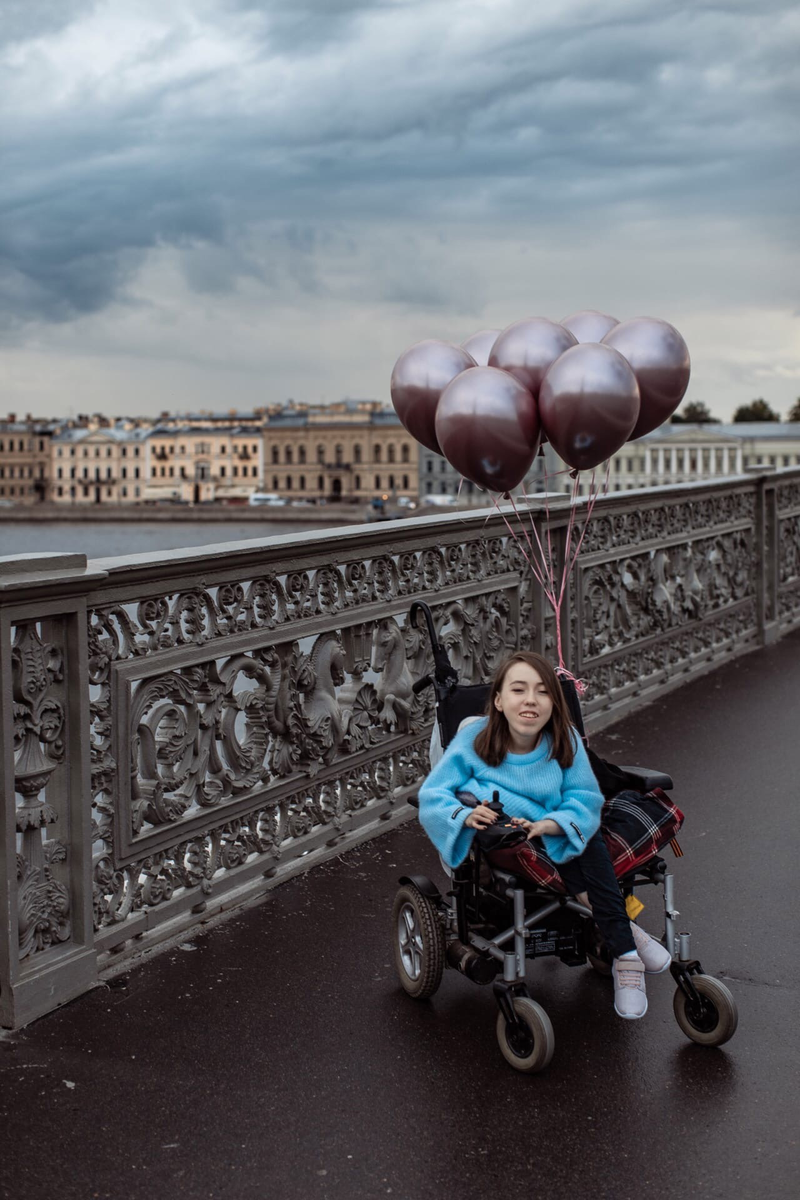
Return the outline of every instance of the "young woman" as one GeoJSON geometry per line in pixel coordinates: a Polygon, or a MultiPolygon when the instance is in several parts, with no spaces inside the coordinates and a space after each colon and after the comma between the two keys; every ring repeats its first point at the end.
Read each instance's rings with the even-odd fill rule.
{"type": "Polygon", "coordinates": [[[462,728],[419,790],[419,814],[424,828],[447,865],[455,868],[467,856],[475,830],[491,825],[498,817],[487,805],[496,790],[503,810],[533,838],[541,838],[546,855],[556,864],[569,892],[591,909],[612,956],[616,1013],[626,1019],[642,1018],[647,1008],[644,974],[666,971],[671,961],[667,951],[629,920],[603,837],[599,831],[603,798],[592,771],[582,741],[572,725],[560,683],[550,662],[536,653],[518,652],[506,659],[494,676],[485,717],[462,728]],[[462,807],[456,795],[467,791],[481,801],[476,808],[462,807]]]}

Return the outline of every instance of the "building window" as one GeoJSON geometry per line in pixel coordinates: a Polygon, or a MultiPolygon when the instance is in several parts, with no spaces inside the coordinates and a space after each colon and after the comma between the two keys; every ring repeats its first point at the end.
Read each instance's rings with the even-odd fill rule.
{"type": "Polygon", "coordinates": [[[433,482],[429,479],[426,483],[426,493],[431,494],[433,490],[433,482]]]}
{"type": "Polygon", "coordinates": [[[285,451],[285,460],[286,464],[293,464],[293,452],[291,446],[286,446],[285,451]]]}
{"type": "Polygon", "coordinates": [[[317,458],[317,462],[321,464],[325,462],[325,448],[323,444],[318,444],[316,451],[317,458]]]}
{"type": "Polygon", "coordinates": [[[254,465],[251,469],[251,475],[254,479],[255,478],[257,477],[258,473],[257,467],[254,465]]]}
{"type": "Polygon", "coordinates": [[[433,466],[434,466],[432,458],[428,458],[426,462],[426,470],[429,474],[433,472],[433,466]]]}
{"type": "MultiPolygon", "coordinates": [[[[402,485],[403,489],[408,489],[409,485],[409,479],[408,475],[403,475],[402,480],[402,485]]],[[[470,487],[471,490],[471,484],[470,487]]]]}
{"type": "Polygon", "coordinates": [[[299,486],[300,490],[305,490],[306,486],[306,479],[305,475],[300,475],[299,480],[299,486]]]}
{"type": "Polygon", "coordinates": [[[375,488],[379,490],[381,485],[380,482],[380,475],[376,474],[374,477],[375,481],[375,488]]]}
{"type": "MultiPolygon", "coordinates": [[[[440,464],[440,474],[444,474],[447,468],[447,464],[445,460],[442,460],[440,464]]],[[[618,465],[617,468],[618,470],[618,465]]]]}
{"type": "Polygon", "coordinates": [[[60,485],[57,489],[57,493],[60,498],[63,494],[63,489],[60,485]]]}
{"type": "Polygon", "coordinates": [[[257,455],[258,451],[258,449],[257,445],[253,444],[251,447],[251,452],[253,455],[257,455]]]}
{"type": "Polygon", "coordinates": [[[395,463],[395,448],[394,444],[389,444],[387,452],[387,458],[389,463],[395,463]]]}
{"type": "Polygon", "coordinates": [[[273,475],[272,480],[272,485],[273,491],[277,492],[279,488],[279,482],[277,476],[273,475]]]}
{"type": "Polygon", "coordinates": [[[127,455],[127,449],[124,445],[121,448],[121,457],[126,457],[127,455]]]}
{"type": "Polygon", "coordinates": [[[238,465],[234,464],[232,469],[232,473],[234,477],[238,477],[239,472],[238,465]]]}
{"type": "Polygon", "coordinates": [[[361,457],[361,453],[362,453],[360,444],[356,444],[353,449],[354,461],[356,464],[360,464],[362,460],[361,457]]]}
{"type": "Polygon", "coordinates": [[[394,489],[395,485],[395,478],[394,474],[390,474],[388,478],[388,485],[390,490],[394,489]]]}
{"type": "Polygon", "coordinates": [[[357,474],[354,479],[355,489],[360,491],[361,487],[361,477],[357,474]]]}
{"type": "MultiPolygon", "coordinates": [[[[140,451],[139,447],[135,447],[134,450],[134,457],[138,457],[140,452],[140,451]]],[[[138,490],[137,493],[138,495],[138,490]]]]}
{"type": "Polygon", "coordinates": [[[140,476],[140,469],[137,465],[134,469],[134,478],[139,480],[140,476]]]}
{"type": "Polygon", "coordinates": [[[306,450],[305,446],[300,446],[298,449],[298,461],[301,465],[306,463],[306,450]]]}
{"type": "Polygon", "coordinates": [[[324,491],[324,477],[320,475],[318,477],[318,489],[320,492],[324,491]]]}
{"type": "Polygon", "coordinates": [[[169,476],[170,478],[174,478],[175,471],[174,466],[175,465],[170,465],[169,468],[169,476]]]}
{"type": "Polygon", "coordinates": [[[100,447],[95,447],[95,458],[100,457],[100,447]]]}
{"type": "Polygon", "coordinates": [[[279,452],[279,448],[277,445],[273,445],[271,452],[271,459],[273,464],[278,464],[280,460],[279,452]]]}
{"type": "Polygon", "coordinates": [[[292,477],[287,475],[286,478],[286,490],[289,491],[292,489],[292,477]]]}
{"type": "Polygon", "coordinates": [[[381,462],[381,457],[382,449],[380,445],[376,445],[374,449],[374,460],[377,464],[381,462]]]}
{"type": "Polygon", "coordinates": [[[123,485],[121,488],[121,494],[123,498],[127,498],[127,487],[123,485]]]}
{"type": "Polygon", "coordinates": [[[223,478],[226,476],[226,466],[221,464],[220,469],[220,477],[223,478]]]}
{"type": "Polygon", "coordinates": [[[106,454],[107,458],[112,456],[112,449],[110,446],[107,449],[106,454]]]}
{"type": "Polygon", "coordinates": [[[341,466],[343,463],[343,448],[341,444],[337,444],[335,448],[335,462],[337,466],[341,466]]]}
{"type": "Polygon", "coordinates": [[[402,447],[401,456],[403,463],[410,463],[410,450],[408,445],[404,444],[402,447]]]}
{"type": "Polygon", "coordinates": [[[63,476],[63,468],[59,466],[57,472],[57,476],[60,480],[63,476]]]}
{"type": "Polygon", "coordinates": [[[162,478],[165,477],[166,472],[166,468],[162,465],[160,469],[160,475],[162,478]]]}

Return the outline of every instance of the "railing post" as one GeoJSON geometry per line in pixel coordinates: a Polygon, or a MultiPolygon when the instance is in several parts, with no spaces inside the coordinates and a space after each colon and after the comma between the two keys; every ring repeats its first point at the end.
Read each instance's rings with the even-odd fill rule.
{"type": "Polygon", "coordinates": [[[85,588],[106,573],[87,570],[84,555],[56,554],[0,559],[0,759],[4,776],[0,809],[0,1025],[16,1029],[87,990],[97,978],[92,922],[89,702],[85,588]]]}
{"type": "Polygon", "coordinates": [[[777,479],[772,474],[760,474],[756,481],[757,494],[756,509],[757,590],[759,639],[763,645],[772,644],[779,636],[778,590],[779,551],[778,540],[777,479]]]}

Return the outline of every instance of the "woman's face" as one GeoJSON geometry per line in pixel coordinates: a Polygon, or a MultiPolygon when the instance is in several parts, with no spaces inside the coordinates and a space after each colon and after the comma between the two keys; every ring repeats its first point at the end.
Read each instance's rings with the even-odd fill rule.
{"type": "Polygon", "coordinates": [[[515,662],[507,671],[501,687],[495,697],[495,706],[505,716],[510,728],[512,748],[523,750],[533,749],[537,743],[542,730],[550,719],[553,707],[553,702],[543,681],[536,669],[523,662],[515,662]]]}

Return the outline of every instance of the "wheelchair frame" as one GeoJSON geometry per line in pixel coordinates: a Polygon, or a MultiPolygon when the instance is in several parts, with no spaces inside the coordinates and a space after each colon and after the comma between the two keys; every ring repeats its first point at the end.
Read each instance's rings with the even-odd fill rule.
{"type": "MultiPolygon", "coordinates": [[[[590,964],[602,974],[611,974],[611,960],[598,938],[591,911],[575,899],[533,884],[522,887],[518,877],[490,865],[474,840],[468,859],[453,871],[446,867],[452,885],[445,897],[427,875],[403,875],[399,881],[406,897],[403,905],[394,904],[406,924],[396,919],[396,936],[402,943],[415,893],[433,916],[439,931],[441,967],[433,972],[433,982],[417,992],[406,983],[414,955],[395,951],[402,983],[411,994],[423,999],[437,989],[444,966],[456,969],[477,984],[491,984],[499,1007],[498,1035],[505,1058],[519,1070],[540,1071],[551,1059],[554,1041],[548,1016],[530,997],[526,975],[526,960],[555,955],[568,965],[590,964]],[[526,899],[536,901],[533,912],[526,912],[526,899]],[[533,1045],[537,1032],[541,1044],[537,1055],[533,1045]]],[[[687,1037],[704,1044],[720,1045],[734,1034],[737,1021],[735,1001],[725,986],[705,973],[699,961],[691,956],[691,934],[678,930],[674,896],[674,877],[663,858],[656,856],[618,881],[625,897],[641,886],[663,886],[665,945],[673,958],[669,968],[677,986],[674,1001],[675,1016],[687,1037]]],[[[434,672],[413,684],[415,694],[432,685],[435,691],[437,720],[445,750],[455,732],[453,710],[460,721],[465,705],[481,706],[489,687],[485,685],[459,688],[458,677],[436,635],[431,610],[425,602],[414,601],[409,614],[413,626],[422,613],[433,650],[434,672]]],[[[668,791],[674,785],[668,776],[641,768],[624,767],[625,772],[641,780],[643,792],[657,785],[668,791]]],[[[561,681],[572,718],[584,742],[586,738],[579,702],[572,681],[561,681]]],[[[418,808],[417,797],[408,801],[418,808]]]]}

